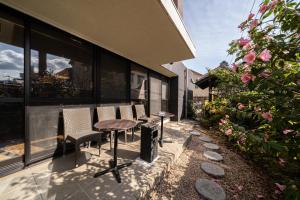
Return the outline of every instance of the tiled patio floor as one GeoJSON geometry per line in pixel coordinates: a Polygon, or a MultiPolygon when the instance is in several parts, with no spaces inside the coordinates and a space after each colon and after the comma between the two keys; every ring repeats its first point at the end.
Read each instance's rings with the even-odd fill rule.
{"type": "Polygon", "coordinates": [[[165,143],[163,148],[159,148],[159,157],[151,166],[135,160],[139,156],[140,146],[140,133],[136,133],[135,141],[131,142],[130,134],[128,134],[128,143],[124,144],[121,136],[118,151],[118,162],[121,163],[128,161],[134,161],[131,166],[120,170],[122,183],[118,184],[111,173],[105,175],[97,178],[92,178],[95,173],[108,167],[108,162],[112,157],[112,151],[109,150],[109,143],[102,145],[101,157],[98,156],[98,150],[94,148],[82,149],[78,167],[74,168],[74,154],[70,154],[65,156],[44,162],[0,179],[0,200],[49,199],[122,199],[138,199],[144,196],[149,189],[159,180],[161,176],[179,156],[183,150],[185,145],[190,136],[189,131],[192,130],[194,122],[190,121],[183,121],[179,123],[171,122],[165,123],[165,136],[171,138],[172,143],[165,143]]]}

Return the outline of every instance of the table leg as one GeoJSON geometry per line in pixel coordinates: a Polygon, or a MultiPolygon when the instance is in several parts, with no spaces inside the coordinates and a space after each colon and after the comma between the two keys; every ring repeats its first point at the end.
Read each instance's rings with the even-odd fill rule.
{"type": "Polygon", "coordinates": [[[117,154],[118,138],[119,134],[118,131],[115,131],[114,138],[114,151],[113,160],[110,160],[109,162],[110,168],[107,169],[103,171],[99,172],[94,175],[95,178],[103,175],[107,173],[112,172],[118,183],[121,183],[121,179],[119,171],[119,169],[121,169],[125,167],[130,166],[132,164],[131,162],[122,164],[121,165],[117,165],[117,154]]]}
{"type": "Polygon", "coordinates": [[[161,136],[159,140],[160,147],[163,147],[163,118],[165,118],[161,116],[161,136]]]}

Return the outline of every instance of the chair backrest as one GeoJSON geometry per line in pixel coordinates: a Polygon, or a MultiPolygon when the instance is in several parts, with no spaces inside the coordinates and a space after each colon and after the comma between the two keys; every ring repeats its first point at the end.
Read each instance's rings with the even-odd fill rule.
{"type": "Polygon", "coordinates": [[[98,121],[111,120],[116,119],[116,111],[114,106],[107,106],[103,107],[97,107],[97,109],[98,121]]]}
{"type": "Polygon", "coordinates": [[[79,133],[87,132],[87,133],[92,130],[92,126],[91,117],[90,108],[72,108],[70,109],[63,109],[64,126],[65,136],[69,135],[72,136],[72,135],[76,135],[79,133]]]}
{"type": "Polygon", "coordinates": [[[119,106],[121,119],[134,120],[133,116],[132,107],[133,106],[129,105],[127,106],[119,106]]]}
{"type": "Polygon", "coordinates": [[[136,115],[137,119],[138,119],[142,117],[146,117],[145,108],[143,104],[138,104],[140,105],[135,105],[136,115]]]}

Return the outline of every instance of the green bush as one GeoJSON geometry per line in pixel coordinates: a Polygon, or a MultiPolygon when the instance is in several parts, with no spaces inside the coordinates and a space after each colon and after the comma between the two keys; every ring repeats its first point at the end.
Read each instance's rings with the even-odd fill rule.
{"type": "Polygon", "coordinates": [[[205,111],[202,117],[213,125],[219,119],[219,128],[238,149],[248,155],[268,171],[274,179],[276,192],[286,199],[300,199],[300,75],[300,3],[295,1],[265,0],[261,3],[261,8],[258,14],[250,14],[247,20],[243,22],[239,27],[248,34],[247,38],[242,38],[232,41],[228,52],[236,56],[231,70],[221,69],[211,72],[219,79],[217,90],[226,92],[220,92],[221,98],[210,103],[205,106],[205,111]]]}

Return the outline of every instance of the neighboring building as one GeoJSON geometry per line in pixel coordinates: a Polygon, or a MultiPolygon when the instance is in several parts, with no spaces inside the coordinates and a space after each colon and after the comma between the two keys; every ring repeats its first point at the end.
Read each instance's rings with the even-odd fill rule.
{"type": "Polygon", "coordinates": [[[198,100],[203,101],[208,99],[209,93],[208,88],[202,89],[195,84],[199,79],[202,79],[200,78],[204,76],[203,75],[193,70],[190,70],[190,71],[192,78],[193,95],[193,100],[198,100]]]}
{"type": "MultiPolygon", "coordinates": [[[[162,110],[172,112],[176,115],[173,120],[178,120],[182,117],[182,109],[184,90],[182,73],[176,73],[161,65],[191,58],[195,56],[195,49],[181,19],[182,11],[182,0],[151,0],[121,1],[117,0],[101,1],[87,1],[79,0],[69,1],[53,0],[49,1],[29,0],[24,1],[16,0],[2,0],[0,4],[0,176],[23,168],[36,162],[62,154],[61,142],[64,134],[62,121],[62,109],[68,107],[90,107],[93,112],[97,106],[106,105],[135,104],[140,103],[145,104],[147,113],[151,114],[162,110]]],[[[97,121],[96,114],[92,121],[97,121]]]]}

